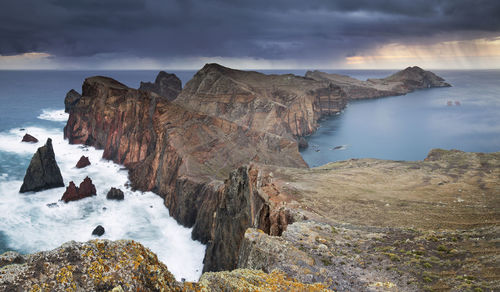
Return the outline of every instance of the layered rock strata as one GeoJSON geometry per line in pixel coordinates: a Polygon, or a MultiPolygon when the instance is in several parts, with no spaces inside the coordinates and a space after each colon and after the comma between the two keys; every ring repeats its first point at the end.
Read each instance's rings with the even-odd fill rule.
{"type": "Polygon", "coordinates": [[[52,145],[52,141],[49,137],[45,145],[37,149],[31,160],[27,170],[22,184],[20,190],[21,193],[33,191],[37,191],[64,186],[62,175],[55,159],[55,156],[52,145]]]}

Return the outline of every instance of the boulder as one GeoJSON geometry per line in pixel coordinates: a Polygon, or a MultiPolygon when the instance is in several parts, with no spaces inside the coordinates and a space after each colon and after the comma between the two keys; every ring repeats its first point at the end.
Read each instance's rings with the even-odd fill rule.
{"type": "Polygon", "coordinates": [[[68,187],[66,189],[61,199],[62,200],[67,203],[71,201],[74,201],[82,199],[88,197],[96,195],[96,190],[95,186],[92,182],[92,180],[88,177],[87,177],[81,182],[79,187],[76,187],[76,186],[73,181],[70,182],[68,187]]]}
{"type": "Polygon", "coordinates": [[[180,79],[174,74],[170,74],[163,71],[160,71],[156,78],[155,83],[147,82],[141,82],[138,90],[151,91],[161,96],[166,98],[171,101],[175,99],[179,94],[182,88],[182,84],[180,79]]]}
{"type": "Polygon", "coordinates": [[[124,200],[124,192],[119,189],[112,187],[108,193],[107,194],[106,198],[109,200],[124,200]]]}
{"type": "Polygon", "coordinates": [[[88,157],[84,156],[81,156],[81,157],[77,163],[76,166],[76,168],[83,168],[91,164],[88,157]]]}
{"type": "Polygon", "coordinates": [[[101,236],[105,233],[105,230],[103,226],[99,225],[92,231],[92,235],[95,235],[100,237],[101,236]]]}
{"type": "Polygon", "coordinates": [[[22,193],[32,191],[36,192],[42,190],[59,187],[64,187],[63,179],[59,168],[55,159],[55,156],[52,145],[52,141],[49,137],[45,145],[37,149],[37,151],[33,156],[25,175],[20,191],[22,193]]]}
{"type": "Polygon", "coordinates": [[[70,109],[80,100],[81,96],[78,92],[73,89],[71,89],[66,95],[64,102],[65,104],[65,112],[68,113],[69,113],[70,109]]]}
{"type": "Polygon", "coordinates": [[[23,137],[22,142],[38,143],[38,139],[31,135],[26,133],[23,137]]]}

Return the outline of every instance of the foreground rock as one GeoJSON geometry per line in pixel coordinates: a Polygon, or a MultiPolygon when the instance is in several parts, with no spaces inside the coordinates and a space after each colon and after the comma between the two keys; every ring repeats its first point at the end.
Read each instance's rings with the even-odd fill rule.
{"type": "Polygon", "coordinates": [[[59,168],[55,159],[55,156],[52,145],[52,141],[49,137],[45,145],[37,149],[37,152],[33,155],[25,175],[20,191],[21,193],[33,191],[34,192],[47,189],[59,187],[63,187],[64,185],[63,179],[59,168]]]}
{"type": "Polygon", "coordinates": [[[36,143],[38,143],[38,139],[31,135],[27,133],[23,136],[23,137],[21,142],[36,143]]]}
{"type": "Polygon", "coordinates": [[[69,184],[61,199],[62,200],[66,203],[73,201],[79,200],[88,197],[97,195],[96,194],[96,190],[95,186],[92,182],[92,180],[88,177],[87,177],[81,182],[79,187],[76,187],[76,186],[72,180],[69,184]]]}
{"type": "Polygon", "coordinates": [[[3,266],[1,270],[0,291],[65,291],[69,290],[76,291],[109,291],[115,287],[120,286],[126,291],[174,291],[179,289],[180,285],[164,264],[158,261],[157,256],[141,245],[133,241],[119,241],[95,240],[85,243],[69,242],[54,250],[23,256],[23,263],[3,266]]]}
{"type": "Polygon", "coordinates": [[[76,168],[83,168],[90,165],[91,164],[89,158],[85,156],[81,156],[81,157],[77,163],[76,166],[76,168]]]}
{"type": "Polygon", "coordinates": [[[336,74],[331,74],[318,71],[307,71],[306,77],[319,81],[324,81],[340,87],[350,99],[358,99],[373,98],[389,96],[402,95],[418,89],[438,87],[448,87],[451,85],[447,83],[442,78],[429,71],[425,71],[418,66],[409,67],[390,76],[382,79],[369,79],[365,82],[348,76],[336,74]]]}
{"type": "Polygon", "coordinates": [[[124,192],[119,189],[112,187],[108,193],[107,192],[106,198],[109,200],[124,200],[124,192]]]}
{"type": "Polygon", "coordinates": [[[170,74],[163,71],[160,71],[156,78],[154,83],[148,82],[141,82],[138,90],[151,91],[165,98],[170,101],[174,100],[179,94],[181,92],[182,86],[181,80],[174,74],[170,74]]]}

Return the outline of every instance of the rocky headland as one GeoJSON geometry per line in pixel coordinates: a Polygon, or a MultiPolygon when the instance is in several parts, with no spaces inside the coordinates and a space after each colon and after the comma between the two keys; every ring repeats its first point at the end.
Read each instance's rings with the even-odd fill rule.
{"type": "Polygon", "coordinates": [[[201,285],[210,279],[218,279],[217,285],[207,286],[216,291],[240,281],[264,284],[273,273],[311,284],[319,282],[327,288],[343,291],[398,291],[492,289],[499,288],[500,275],[497,241],[499,234],[500,153],[484,154],[455,151],[433,150],[425,161],[407,162],[366,159],[337,162],[310,170],[299,154],[297,140],[314,132],[322,116],[339,113],[351,99],[403,94],[421,88],[448,86],[440,77],[416,67],[410,67],[384,79],[363,81],[347,79],[342,82],[326,73],[310,72],[304,77],[292,75],[271,75],[230,69],[216,64],[207,64],[188,83],[173,102],[149,91],[132,89],[107,77],[87,77],[82,87],[82,94],[69,110],[70,115],[64,133],[70,143],[90,145],[104,150],[104,158],[126,165],[133,188],[155,192],[162,197],[172,216],[185,226],[193,227],[192,237],[208,245],[203,266],[205,272],[197,285],[201,285]],[[237,269],[247,269],[229,272],[207,272],[237,269]]]}

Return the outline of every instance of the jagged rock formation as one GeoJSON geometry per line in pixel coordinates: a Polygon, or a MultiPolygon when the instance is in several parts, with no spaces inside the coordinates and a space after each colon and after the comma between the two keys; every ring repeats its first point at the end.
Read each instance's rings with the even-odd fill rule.
{"type": "Polygon", "coordinates": [[[91,164],[88,157],[84,156],[81,156],[81,157],[77,163],[75,167],[78,168],[83,168],[91,164]]]}
{"type": "Polygon", "coordinates": [[[95,186],[92,182],[92,180],[88,177],[86,177],[80,184],[77,188],[73,181],[70,182],[69,185],[63,195],[61,199],[62,200],[66,203],[73,201],[79,200],[87,197],[94,196],[97,194],[95,186]]]}
{"type": "Polygon", "coordinates": [[[184,282],[178,282],[168,270],[167,266],[158,260],[157,256],[139,243],[129,240],[110,241],[106,240],[93,240],[85,243],[69,242],[54,250],[28,255],[23,255],[13,252],[8,252],[0,255],[0,290],[5,291],[263,291],[262,289],[273,291],[293,290],[302,291],[328,291],[323,284],[303,284],[287,276],[283,272],[275,271],[269,274],[257,270],[239,269],[231,272],[209,273],[203,275],[198,283],[184,282]]]}
{"type": "Polygon", "coordinates": [[[390,76],[382,79],[369,79],[366,81],[361,81],[351,77],[343,75],[326,73],[318,71],[307,71],[306,77],[319,81],[330,83],[341,88],[350,99],[356,99],[375,98],[389,96],[402,95],[418,89],[437,87],[448,87],[451,85],[447,83],[442,78],[429,71],[425,71],[419,67],[409,67],[390,76]]]}
{"type": "Polygon", "coordinates": [[[81,97],[81,96],[78,92],[73,89],[71,89],[66,95],[64,102],[65,106],[65,112],[68,114],[71,108],[71,107],[75,105],[81,97]]]}
{"type": "Polygon", "coordinates": [[[138,90],[151,91],[169,100],[170,101],[174,100],[178,96],[182,89],[182,83],[180,79],[174,74],[170,74],[163,71],[160,71],[156,78],[154,83],[148,82],[141,82],[138,90]]]}
{"type": "Polygon", "coordinates": [[[30,164],[26,172],[20,191],[21,193],[33,191],[34,192],[47,189],[59,187],[63,187],[64,185],[63,179],[59,168],[56,161],[52,145],[52,140],[48,137],[46,144],[38,149],[31,159],[30,164]]]}
{"type": "Polygon", "coordinates": [[[36,143],[38,143],[38,139],[31,135],[27,133],[23,136],[23,137],[21,142],[36,143]]]}

